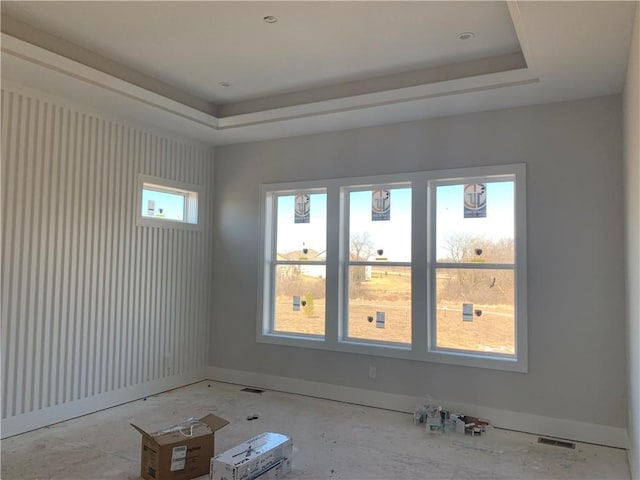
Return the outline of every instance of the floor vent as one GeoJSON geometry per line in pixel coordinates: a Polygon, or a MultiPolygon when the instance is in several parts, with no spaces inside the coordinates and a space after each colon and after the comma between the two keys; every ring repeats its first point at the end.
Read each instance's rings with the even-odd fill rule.
{"type": "Polygon", "coordinates": [[[575,449],[575,443],[567,441],[558,440],[549,438],[542,437],[538,437],[538,443],[549,445],[562,447],[566,448],[575,449]]]}
{"type": "Polygon", "coordinates": [[[257,389],[248,387],[246,388],[241,389],[241,391],[246,392],[257,394],[260,394],[264,393],[265,390],[257,389]]]}

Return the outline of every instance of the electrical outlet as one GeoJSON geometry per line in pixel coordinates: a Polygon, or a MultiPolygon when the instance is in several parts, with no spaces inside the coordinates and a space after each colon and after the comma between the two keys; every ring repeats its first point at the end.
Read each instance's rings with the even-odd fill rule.
{"type": "Polygon", "coordinates": [[[371,379],[375,379],[376,377],[376,367],[374,366],[370,366],[369,369],[369,378],[371,379]]]}

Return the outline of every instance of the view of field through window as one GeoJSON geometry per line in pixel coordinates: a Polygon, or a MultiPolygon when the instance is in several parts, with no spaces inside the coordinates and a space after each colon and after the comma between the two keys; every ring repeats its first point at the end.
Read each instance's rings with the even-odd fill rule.
{"type": "Polygon", "coordinates": [[[507,181],[482,184],[486,192],[486,201],[483,213],[478,217],[465,217],[463,198],[465,184],[437,186],[436,193],[436,259],[438,263],[455,265],[435,269],[436,293],[436,346],[440,348],[502,354],[515,354],[515,282],[513,265],[515,256],[514,229],[515,224],[514,183],[507,181]],[[505,269],[480,268],[486,264],[504,265],[505,269]]]}
{"type": "Polygon", "coordinates": [[[411,188],[401,187],[349,192],[349,262],[363,262],[359,264],[350,265],[348,269],[348,309],[346,338],[358,340],[411,344],[411,199],[411,188]]]}
{"type": "Polygon", "coordinates": [[[326,193],[311,193],[296,197],[296,195],[282,195],[277,198],[276,257],[277,266],[275,270],[274,329],[278,332],[314,335],[325,335],[325,316],[326,268],[324,264],[326,257],[326,193]]]}
{"type": "MultiPolygon", "coordinates": [[[[511,181],[486,183],[486,217],[465,219],[463,211],[463,184],[438,186],[436,192],[436,261],[448,266],[435,269],[435,346],[439,348],[501,354],[513,354],[515,349],[514,200],[514,185],[511,181]],[[505,268],[481,268],[482,264],[503,264],[505,268]],[[460,264],[458,269],[450,264],[460,264]]],[[[357,262],[348,266],[348,302],[345,337],[356,340],[395,343],[410,345],[412,340],[411,277],[411,188],[390,188],[390,220],[372,221],[372,190],[349,192],[349,262],[357,262]]],[[[295,195],[279,196],[277,200],[276,246],[277,264],[275,269],[274,328],[275,332],[324,336],[325,331],[326,253],[326,193],[311,193],[308,223],[294,223],[295,195]]]]}

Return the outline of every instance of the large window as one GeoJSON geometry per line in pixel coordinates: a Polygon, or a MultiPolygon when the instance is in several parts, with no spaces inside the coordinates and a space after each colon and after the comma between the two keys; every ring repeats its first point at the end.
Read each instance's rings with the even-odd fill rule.
{"type": "Polygon", "coordinates": [[[521,165],[464,169],[269,185],[262,185],[262,251],[257,339],[262,342],[517,371],[527,370],[526,303],[525,167],[521,165]]]}
{"type": "Polygon", "coordinates": [[[345,299],[348,306],[344,324],[343,339],[370,341],[410,346],[412,318],[411,311],[411,184],[399,186],[379,185],[362,189],[345,188],[343,195],[348,204],[345,208],[348,220],[348,245],[343,246],[347,287],[345,299]]]}
{"type": "Polygon", "coordinates": [[[432,328],[433,340],[432,347],[457,351],[480,353],[485,352],[514,355],[516,346],[515,299],[515,204],[514,200],[515,184],[513,179],[486,182],[482,180],[469,183],[432,182],[432,215],[435,219],[435,224],[432,263],[435,267],[430,272],[435,292],[432,296],[432,328]]]}
{"type": "Polygon", "coordinates": [[[268,195],[269,208],[272,222],[272,236],[268,243],[266,255],[268,263],[266,284],[270,286],[269,296],[265,299],[270,303],[272,313],[267,322],[268,331],[273,333],[314,337],[323,337],[325,330],[326,253],[326,204],[327,196],[324,190],[310,189],[296,192],[275,192],[268,195]]]}

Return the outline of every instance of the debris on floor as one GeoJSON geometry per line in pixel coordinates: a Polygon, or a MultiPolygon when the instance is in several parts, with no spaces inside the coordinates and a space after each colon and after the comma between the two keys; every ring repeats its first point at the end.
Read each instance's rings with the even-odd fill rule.
{"type": "Polygon", "coordinates": [[[489,426],[489,422],[479,418],[466,415],[459,413],[451,413],[439,405],[434,405],[429,403],[415,407],[414,413],[414,424],[419,425],[424,424],[428,432],[452,432],[474,436],[480,435],[486,432],[486,427],[489,426]]]}
{"type": "Polygon", "coordinates": [[[472,416],[456,414],[452,414],[451,416],[455,421],[456,429],[456,433],[462,433],[467,434],[472,436],[476,436],[486,432],[486,428],[489,424],[489,422],[472,416]]]}
{"type": "Polygon", "coordinates": [[[279,433],[265,432],[211,459],[209,476],[210,480],[225,480],[258,479],[262,480],[282,478],[288,474],[291,470],[293,443],[291,438],[279,433]]]}
{"type": "Polygon", "coordinates": [[[249,387],[244,387],[246,388],[242,388],[241,391],[251,393],[258,394],[262,395],[261,394],[265,392],[265,390],[257,388],[249,387]]]}

